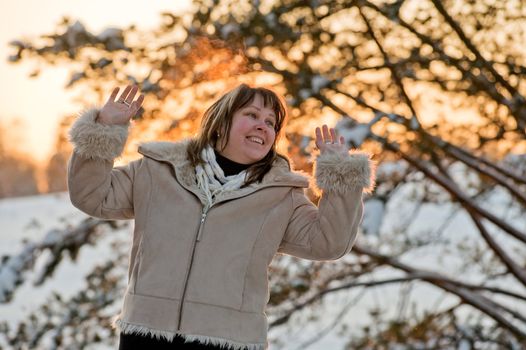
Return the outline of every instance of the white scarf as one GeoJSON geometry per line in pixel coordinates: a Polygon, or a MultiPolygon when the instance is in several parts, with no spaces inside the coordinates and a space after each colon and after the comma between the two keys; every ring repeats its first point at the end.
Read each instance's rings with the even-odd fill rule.
{"type": "Polygon", "coordinates": [[[235,175],[225,176],[223,171],[216,160],[214,149],[209,145],[201,151],[201,157],[205,163],[203,164],[198,164],[195,169],[198,187],[202,190],[206,197],[205,210],[211,207],[215,199],[222,193],[239,189],[244,184],[247,171],[245,170],[235,175]]]}

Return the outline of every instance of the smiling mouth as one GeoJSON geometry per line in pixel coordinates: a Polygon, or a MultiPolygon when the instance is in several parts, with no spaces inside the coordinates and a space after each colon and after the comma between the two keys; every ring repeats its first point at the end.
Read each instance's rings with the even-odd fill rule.
{"type": "Polygon", "coordinates": [[[248,140],[255,143],[262,145],[264,144],[264,143],[263,139],[262,139],[258,137],[251,136],[246,138],[248,139],[248,140]]]}

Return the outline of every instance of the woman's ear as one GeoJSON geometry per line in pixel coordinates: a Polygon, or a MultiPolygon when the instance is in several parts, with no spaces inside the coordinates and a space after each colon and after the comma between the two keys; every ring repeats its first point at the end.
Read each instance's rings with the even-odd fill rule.
{"type": "Polygon", "coordinates": [[[220,131],[216,131],[216,143],[215,148],[218,150],[223,150],[226,146],[226,140],[224,136],[225,135],[224,133],[220,131]]]}

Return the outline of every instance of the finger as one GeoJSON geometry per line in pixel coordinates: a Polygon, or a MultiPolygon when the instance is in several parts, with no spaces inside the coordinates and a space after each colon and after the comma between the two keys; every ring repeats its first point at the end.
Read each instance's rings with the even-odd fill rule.
{"type": "Polygon", "coordinates": [[[125,100],[125,101],[131,105],[136,94],[138,90],[138,88],[135,84],[131,89],[125,100]]]}
{"type": "Polygon", "coordinates": [[[337,137],[336,132],[334,128],[330,128],[331,140],[332,144],[337,143],[338,138],[337,137]]]}
{"type": "Polygon", "coordinates": [[[144,100],[145,96],[144,94],[141,94],[135,103],[136,103],[138,108],[140,108],[144,100]]]}
{"type": "Polygon", "coordinates": [[[131,104],[131,110],[134,112],[131,114],[135,115],[140,108],[144,100],[144,96],[145,95],[141,94],[138,99],[131,104]]]}
{"type": "Polygon", "coordinates": [[[323,140],[322,137],[322,132],[320,127],[316,127],[315,131],[316,135],[317,142],[318,140],[321,141],[323,140]]]}
{"type": "Polygon", "coordinates": [[[329,131],[327,125],[324,124],[322,128],[323,134],[323,141],[325,142],[329,142],[330,140],[330,136],[329,131]]]}
{"type": "Polygon", "coordinates": [[[119,87],[115,87],[112,92],[107,102],[115,102],[115,99],[119,91],[119,87]]]}
{"type": "Polygon", "coordinates": [[[316,139],[316,143],[317,145],[323,142],[321,129],[318,127],[316,127],[315,132],[316,139]]]}
{"type": "Polygon", "coordinates": [[[122,103],[126,98],[128,94],[131,89],[131,86],[129,85],[128,84],[120,96],[117,102],[122,103]]]}
{"type": "Polygon", "coordinates": [[[340,144],[344,145],[345,143],[345,138],[342,136],[340,136],[339,140],[340,144]]]}

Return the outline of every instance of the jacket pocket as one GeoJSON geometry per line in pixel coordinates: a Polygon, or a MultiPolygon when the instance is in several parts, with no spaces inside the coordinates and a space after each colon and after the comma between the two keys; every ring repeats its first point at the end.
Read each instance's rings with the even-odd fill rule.
{"type": "Polygon", "coordinates": [[[132,276],[130,282],[131,284],[132,282],[132,294],[136,294],[136,288],[138,281],[140,267],[142,259],[143,249],[143,244],[144,236],[142,236],[140,240],[138,249],[136,255],[134,259],[134,265],[132,271],[132,276]]]}
{"type": "Polygon", "coordinates": [[[137,262],[136,277],[133,293],[139,295],[158,298],[175,300],[181,297],[184,284],[185,268],[186,265],[181,262],[186,260],[186,257],[189,253],[188,245],[181,242],[177,243],[177,235],[173,234],[172,240],[167,237],[171,234],[167,232],[156,232],[155,234],[147,232],[141,243],[141,252],[139,262],[137,262]]]}
{"type": "Polygon", "coordinates": [[[196,255],[189,277],[186,298],[190,301],[214,305],[236,309],[239,309],[242,305],[243,288],[248,262],[250,258],[249,252],[229,253],[222,250],[215,254],[211,251],[205,252],[201,249],[196,255]]]}

